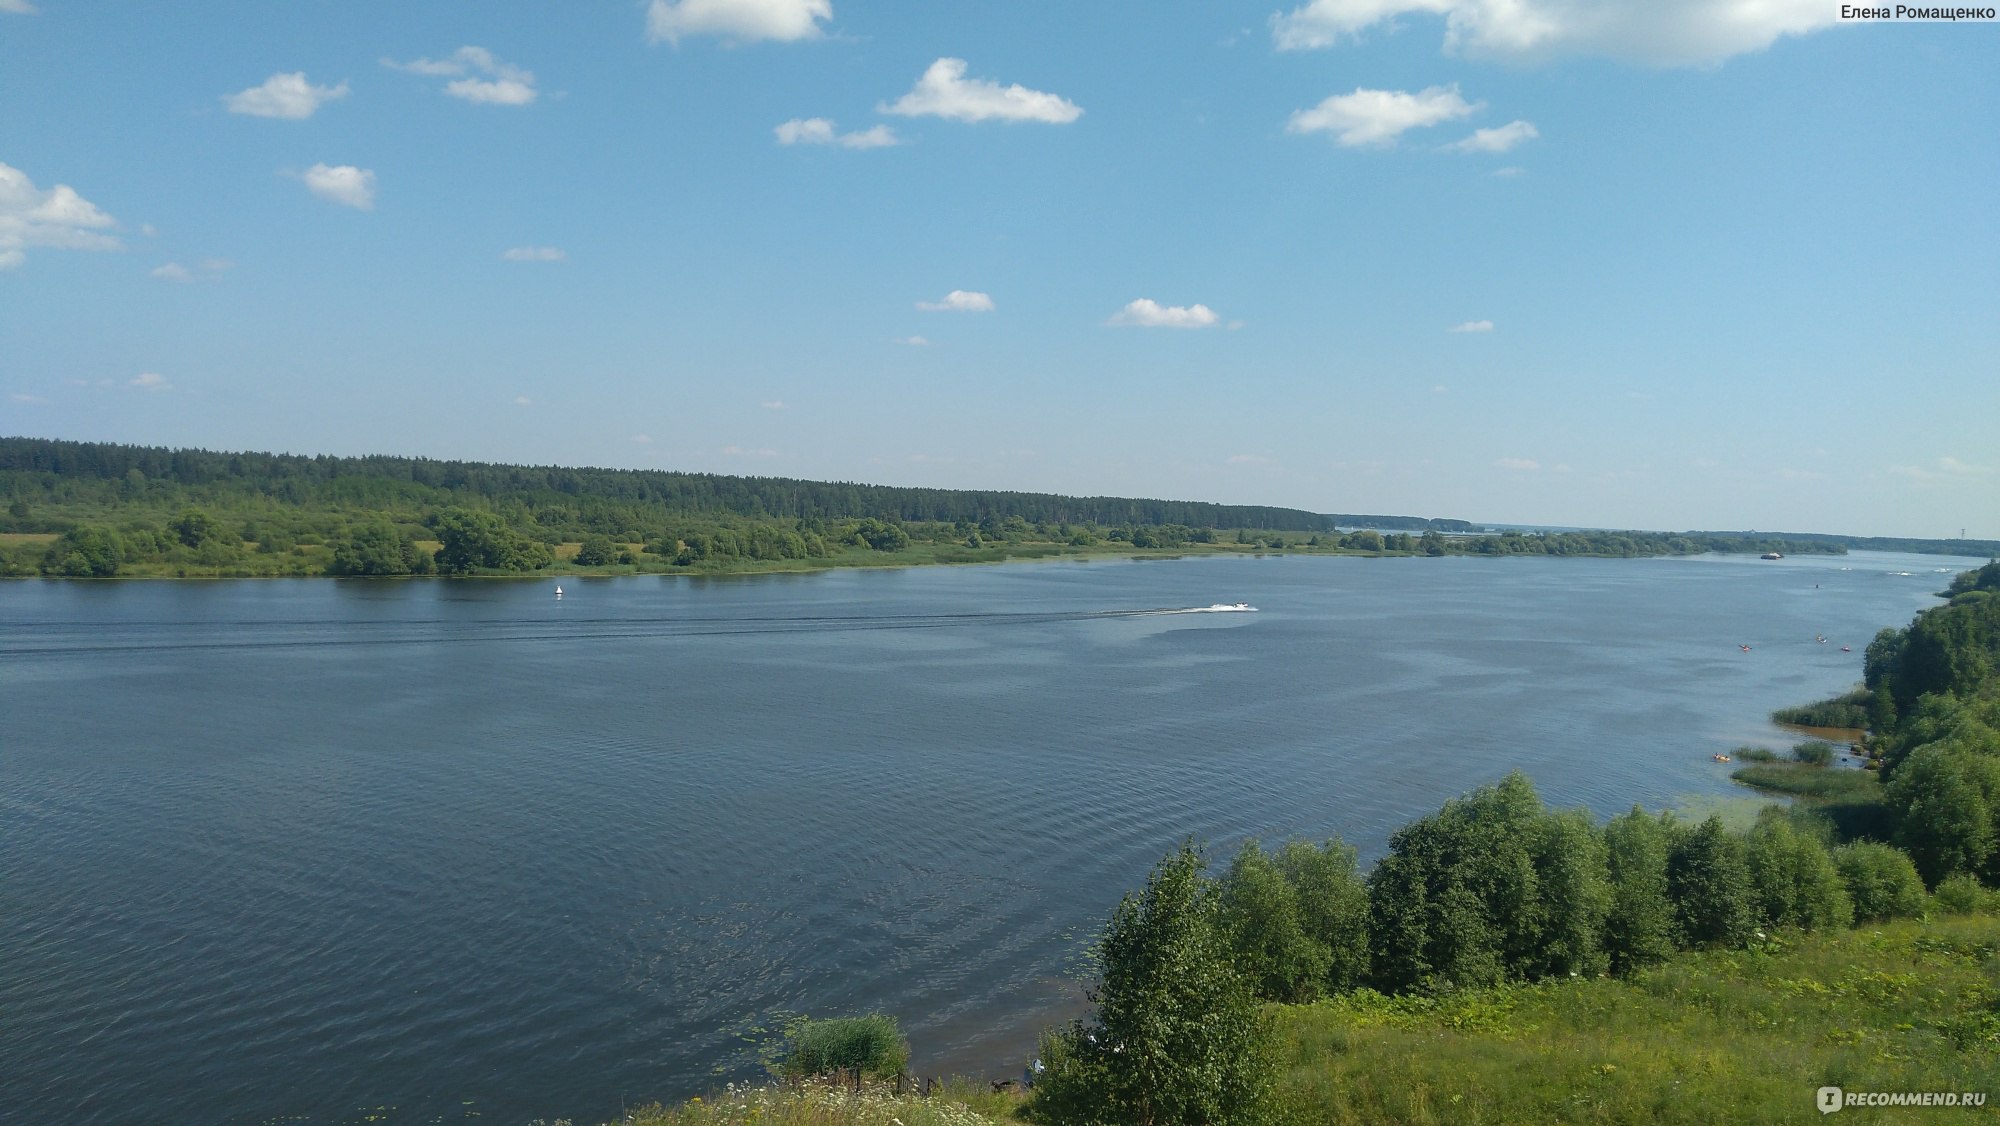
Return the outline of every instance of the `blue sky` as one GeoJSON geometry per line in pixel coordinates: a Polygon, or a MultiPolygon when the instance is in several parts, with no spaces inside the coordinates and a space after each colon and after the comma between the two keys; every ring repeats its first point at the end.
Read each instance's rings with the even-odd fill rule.
{"type": "Polygon", "coordinates": [[[0,0],[0,433],[220,448],[434,456],[1171,497],[1532,523],[2000,537],[2000,25],[1839,21],[1838,5],[1796,0],[1312,0],[1298,3],[872,4],[854,0],[658,0],[650,4],[133,4],[0,0]]]}

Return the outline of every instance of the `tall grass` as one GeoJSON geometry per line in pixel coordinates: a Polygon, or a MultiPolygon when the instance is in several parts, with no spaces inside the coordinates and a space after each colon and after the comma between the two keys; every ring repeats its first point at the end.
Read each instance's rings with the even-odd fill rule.
{"type": "Polygon", "coordinates": [[[1627,979],[1585,979],[1499,987],[1426,998],[1357,993],[1307,1006],[1273,1006],[1287,1061],[1281,1087],[1298,1121],[1319,1123],[1690,1122],[1810,1120],[1816,1088],[1829,1084],[1853,1090],[1982,1091],[2000,1103],[2000,918],[1987,914],[1765,940],[1739,952],[1686,954],[1627,979]]]}
{"type": "Polygon", "coordinates": [[[997,1093],[969,1081],[953,1081],[927,1099],[914,1094],[895,1095],[891,1087],[877,1083],[865,1085],[859,1092],[838,1084],[808,1083],[792,1085],[738,1086],[670,1108],[656,1105],[632,1111],[620,1126],[903,1126],[986,1126],[1015,1120],[1024,1100],[1010,1092],[997,1093]]]}

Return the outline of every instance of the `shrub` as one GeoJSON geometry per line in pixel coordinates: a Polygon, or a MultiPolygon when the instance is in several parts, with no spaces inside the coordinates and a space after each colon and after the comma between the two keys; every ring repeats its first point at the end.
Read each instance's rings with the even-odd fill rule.
{"type": "Polygon", "coordinates": [[[1835,850],[1834,861],[1852,902],[1856,921],[1870,921],[1922,915],[1924,907],[1923,884],[1910,857],[1900,849],[1874,842],[1859,842],[1835,850]]]}
{"type": "Polygon", "coordinates": [[[1941,881],[1934,894],[1934,900],[1941,911],[1955,915],[1968,915],[1982,909],[1990,899],[2000,898],[1980,885],[1978,881],[1968,874],[1960,873],[1941,881]]]}
{"type": "Polygon", "coordinates": [[[786,1027],[786,1046],[780,1070],[787,1077],[802,1078],[857,1072],[870,1077],[891,1077],[905,1070],[910,1050],[893,1018],[882,1013],[857,1017],[824,1019],[799,1018],[786,1027]]]}

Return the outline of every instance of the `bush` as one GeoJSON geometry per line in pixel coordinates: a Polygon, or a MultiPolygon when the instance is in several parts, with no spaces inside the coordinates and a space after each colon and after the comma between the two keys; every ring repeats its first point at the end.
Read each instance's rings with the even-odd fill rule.
{"type": "Polygon", "coordinates": [[[593,535],[584,539],[574,561],[579,566],[603,566],[613,562],[617,554],[617,548],[606,535],[593,535]]]}
{"type": "Polygon", "coordinates": [[[1798,762],[1811,765],[1824,767],[1830,765],[1838,754],[1839,748],[1833,743],[1823,740],[1810,740],[1797,744],[1793,749],[1793,757],[1798,762]]]}
{"type": "Polygon", "coordinates": [[[885,1078],[901,1073],[907,1065],[909,1048],[893,1018],[883,1014],[870,1014],[862,1017],[822,1019],[800,1018],[789,1025],[785,1034],[786,1048],[779,1071],[789,1078],[804,1078],[858,1072],[867,1077],[885,1078]]]}
{"type": "Polygon", "coordinates": [[[117,574],[123,562],[123,553],[117,536],[109,530],[85,527],[73,530],[52,545],[45,557],[41,568],[44,573],[75,577],[109,577],[117,574]]]}
{"type": "Polygon", "coordinates": [[[1855,919],[1860,922],[1920,916],[1924,909],[1924,887],[1911,858],[1900,849],[1874,842],[1862,842],[1844,846],[1834,852],[1834,860],[1853,905],[1855,919]]]}
{"type": "Polygon", "coordinates": [[[1978,881],[1969,875],[1961,873],[1941,881],[1934,894],[1934,899],[1939,909],[1945,913],[1955,915],[1969,915],[1986,907],[1990,900],[2000,899],[2000,895],[1983,888],[1978,881]]]}

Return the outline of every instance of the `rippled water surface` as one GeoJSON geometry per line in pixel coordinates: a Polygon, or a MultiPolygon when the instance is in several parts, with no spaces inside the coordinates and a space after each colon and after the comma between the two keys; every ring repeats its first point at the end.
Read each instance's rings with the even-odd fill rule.
{"type": "Polygon", "coordinates": [[[1847,687],[1875,630],[1902,623],[1969,560],[1857,553],[1848,557],[1632,560],[1243,558],[1010,565],[708,580],[657,577],[549,582],[293,581],[0,584],[0,1104],[24,1121],[269,1122],[608,1120],[625,1104],[683,1097],[756,1070],[744,1038],[779,1012],[892,1011],[912,1036],[920,1068],[1003,1074],[1016,1067],[1038,1024],[1073,1011],[1079,940],[1176,840],[1342,834],[1371,857],[1402,821],[1518,766],[1555,802],[1610,812],[1730,791],[1712,752],[1746,741],[1782,744],[1767,711],[1847,687]],[[1244,600],[1256,613],[1153,613],[1244,600]]]}

